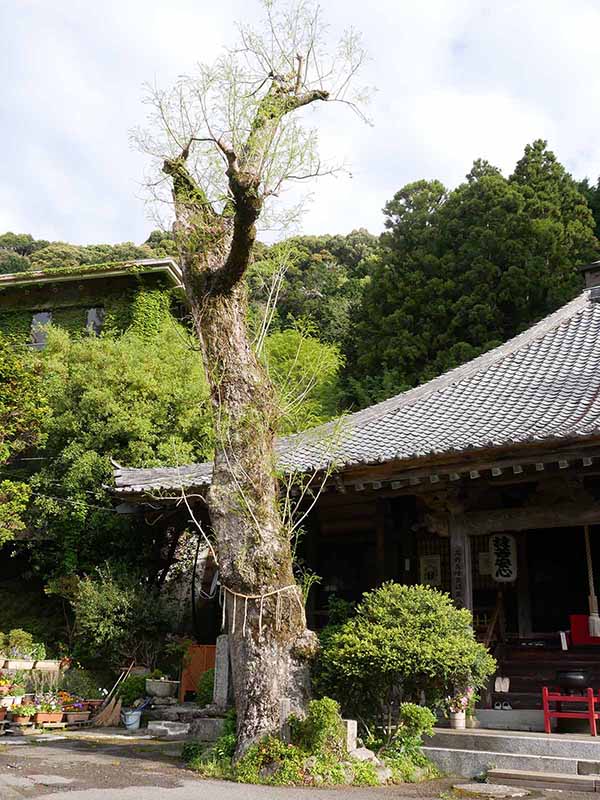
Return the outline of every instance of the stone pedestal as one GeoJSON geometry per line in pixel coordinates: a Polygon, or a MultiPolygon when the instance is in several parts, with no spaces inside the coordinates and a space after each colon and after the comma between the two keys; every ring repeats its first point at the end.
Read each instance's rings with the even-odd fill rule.
{"type": "Polygon", "coordinates": [[[350,719],[344,719],[343,722],[345,728],[346,736],[346,748],[348,752],[357,749],[357,721],[350,719]]]}
{"type": "Polygon", "coordinates": [[[227,633],[217,637],[216,643],[213,703],[220,708],[227,708],[229,696],[230,672],[229,645],[227,633]]]}

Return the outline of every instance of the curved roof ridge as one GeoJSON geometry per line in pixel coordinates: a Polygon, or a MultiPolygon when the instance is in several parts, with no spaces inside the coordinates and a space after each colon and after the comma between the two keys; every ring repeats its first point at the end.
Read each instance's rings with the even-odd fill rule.
{"type": "MultiPolygon", "coordinates": [[[[404,407],[413,402],[420,400],[487,369],[522,348],[528,346],[544,336],[550,331],[584,309],[590,289],[586,289],[568,303],[506,342],[426,382],[366,408],[346,415],[343,419],[356,423],[370,422],[390,412],[404,407]]],[[[324,431],[337,422],[341,417],[320,425],[279,439],[281,445],[291,441],[324,431]]]]}

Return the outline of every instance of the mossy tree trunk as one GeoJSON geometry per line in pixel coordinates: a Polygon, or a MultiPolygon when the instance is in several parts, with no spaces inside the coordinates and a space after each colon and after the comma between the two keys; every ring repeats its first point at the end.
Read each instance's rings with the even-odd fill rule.
{"type": "Polygon", "coordinates": [[[262,735],[278,730],[281,698],[289,698],[293,710],[302,710],[308,698],[308,664],[316,649],[316,637],[307,628],[300,588],[295,586],[290,539],[279,510],[274,448],[278,413],[273,389],[251,346],[247,325],[247,302],[244,276],[250,263],[256,232],[256,222],[263,208],[261,164],[283,116],[310,102],[328,99],[325,91],[297,92],[298,81],[273,78],[270,89],[260,103],[245,143],[238,154],[220,140],[214,141],[226,160],[229,196],[223,212],[217,213],[186,167],[193,139],[177,158],[166,160],[162,169],[172,179],[176,216],[175,231],[180,253],[188,301],[210,385],[217,445],[208,505],[216,541],[220,575],[225,592],[235,697],[238,716],[238,756],[262,735]]]}

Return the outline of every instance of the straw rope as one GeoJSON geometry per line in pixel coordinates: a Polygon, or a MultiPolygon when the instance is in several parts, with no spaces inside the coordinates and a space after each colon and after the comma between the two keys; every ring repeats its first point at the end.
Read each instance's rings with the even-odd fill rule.
{"type": "Polygon", "coordinates": [[[222,607],[222,614],[221,629],[226,630],[228,595],[232,598],[229,606],[232,606],[231,633],[235,633],[237,612],[238,598],[244,601],[244,607],[242,631],[242,635],[246,636],[248,609],[248,601],[257,601],[259,608],[259,636],[262,636],[264,605],[265,599],[275,596],[276,600],[275,613],[275,624],[276,630],[280,629],[282,618],[282,594],[295,589],[295,596],[302,613],[304,609],[298,593],[299,587],[294,583],[280,588],[259,594],[247,594],[235,591],[221,584],[219,595],[219,601],[222,607]]]}

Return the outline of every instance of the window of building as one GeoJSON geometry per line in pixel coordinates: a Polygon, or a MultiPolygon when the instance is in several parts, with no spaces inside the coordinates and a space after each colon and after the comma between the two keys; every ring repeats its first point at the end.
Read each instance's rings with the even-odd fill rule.
{"type": "Polygon", "coordinates": [[[42,312],[38,312],[33,315],[31,326],[31,346],[37,349],[41,349],[45,346],[47,339],[47,329],[52,320],[52,313],[49,311],[44,311],[42,312]]]}
{"type": "Polygon", "coordinates": [[[87,309],[86,328],[90,334],[99,335],[103,326],[105,315],[105,309],[101,307],[87,309]]]}

